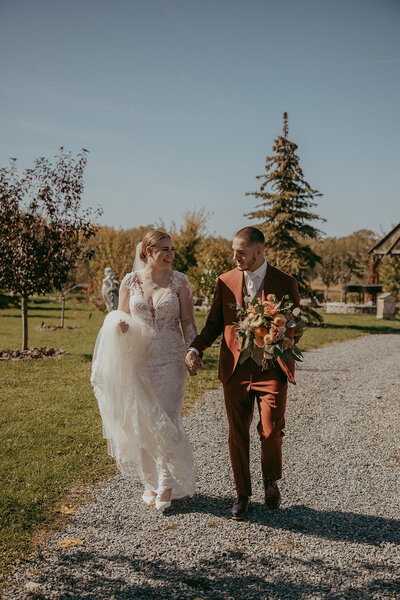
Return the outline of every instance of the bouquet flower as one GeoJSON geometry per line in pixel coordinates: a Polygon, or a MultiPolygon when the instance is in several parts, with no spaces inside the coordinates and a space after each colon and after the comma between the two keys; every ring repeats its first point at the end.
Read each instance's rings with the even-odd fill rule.
{"type": "Polygon", "coordinates": [[[249,349],[251,355],[254,351],[256,346],[263,349],[263,369],[275,367],[278,357],[284,362],[288,357],[296,361],[302,361],[302,354],[295,342],[295,337],[300,338],[307,321],[298,307],[294,308],[286,294],[279,302],[274,294],[268,294],[266,301],[262,302],[260,298],[254,299],[247,309],[237,304],[235,305],[238,321],[233,324],[236,329],[236,337],[242,340],[242,350],[249,349]]]}

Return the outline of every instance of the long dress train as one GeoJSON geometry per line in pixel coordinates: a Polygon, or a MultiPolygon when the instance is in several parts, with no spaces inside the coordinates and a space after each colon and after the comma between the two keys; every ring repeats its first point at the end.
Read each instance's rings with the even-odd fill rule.
{"type": "Polygon", "coordinates": [[[184,362],[186,346],[182,336],[182,330],[188,346],[196,334],[190,285],[186,276],[176,271],[171,271],[170,281],[163,295],[152,309],[144,296],[142,287],[136,272],[129,273],[122,281],[130,292],[130,315],[121,311],[113,311],[107,315],[97,338],[93,359],[91,380],[98,403],[103,425],[103,435],[107,440],[109,454],[114,458],[121,473],[128,477],[137,475],[145,487],[160,492],[164,489],[172,488],[172,499],[194,494],[196,471],[191,444],[183,428],[180,412],[184,396],[186,373],[184,362]],[[130,327],[124,335],[118,324],[122,318],[130,327]]]}

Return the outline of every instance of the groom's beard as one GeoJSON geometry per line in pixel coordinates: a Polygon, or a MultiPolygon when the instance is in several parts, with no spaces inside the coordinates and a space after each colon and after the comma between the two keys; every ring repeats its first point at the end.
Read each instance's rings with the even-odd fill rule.
{"type": "Polygon", "coordinates": [[[237,266],[238,270],[243,271],[249,270],[255,263],[257,259],[256,255],[255,254],[253,257],[247,264],[242,266],[238,265],[237,266]]]}

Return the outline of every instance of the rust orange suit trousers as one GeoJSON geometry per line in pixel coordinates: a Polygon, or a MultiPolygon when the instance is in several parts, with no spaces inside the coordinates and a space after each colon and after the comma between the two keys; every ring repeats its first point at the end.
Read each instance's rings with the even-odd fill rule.
{"type": "Polygon", "coordinates": [[[237,493],[241,495],[251,496],[252,492],[249,461],[249,431],[252,420],[255,400],[258,406],[259,416],[258,431],[261,443],[261,462],[263,479],[279,480],[282,476],[282,438],[284,434],[287,387],[287,377],[279,368],[265,371],[250,358],[241,365],[238,364],[232,376],[224,386],[224,394],[229,426],[229,448],[231,461],[237,493]]]}

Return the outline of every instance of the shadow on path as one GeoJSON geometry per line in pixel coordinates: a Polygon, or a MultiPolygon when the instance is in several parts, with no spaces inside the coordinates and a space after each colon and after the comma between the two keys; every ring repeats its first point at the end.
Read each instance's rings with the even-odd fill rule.
{"type": "MultiPolygon", "coordinates": [[[[348,512],[334,511],[319,511],[304,505],[296,505],[281,509],[275,512],[268,511],[263,503],[254,502],[246,520],[263,526],[321,537],[330,540],[338,540],[375,545],[385,542],[389,542],[400,545],[400,520],[348,512]]],[[[223,518],[229,519],[229,512],[234,499],[220,498],[197,494],[191,499],[184,499],[175,501],[166,515],[176,515],[186,513],[204,513],[223,518]]]]}
{"type": "MultiPolygon", "coordinates": [[[[131,598],[184,599],[227,600],[292,599],[320,597],[332,599],[348,598],[368,600],[373,598],[394,597],[396,582],[389,566],[380,567],[364,562],[361,567],[370,575],[360,587],[359,581],[353,588],[351,583],[361,565],[334,566],[319,560],[305,560],[286,553],[277,553],[264,557],[253,557],[250,553],[216,552],[213,560],[203,560],[195,567],[183,567],[175,562],[174,553],[152,560],[142,559],[138,550],[129,555],[119,554],[104,555],[85,550],[79,550],[66,554],[60,554],[56,568],[42,582],[53,591],[51,597],[61,600],[78,600],[84,598],[127,600],[131,598]],[[340,582],[334,592],[328,583],[336,580],[340,582]],[[256,575],[247,573],[250,568],[256,575]],[[345,570],[347,584],[343,579],[345,570]],[[317,572],[321,575],[315,578],[317,572]]],[[[35,598],[48,598],[44,595],[35,598]]]]}

